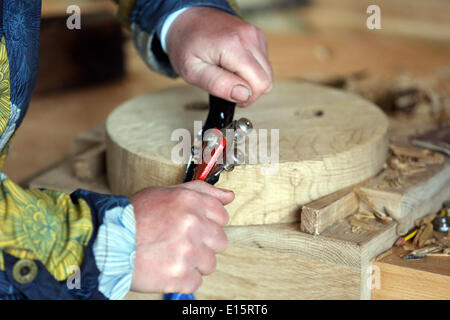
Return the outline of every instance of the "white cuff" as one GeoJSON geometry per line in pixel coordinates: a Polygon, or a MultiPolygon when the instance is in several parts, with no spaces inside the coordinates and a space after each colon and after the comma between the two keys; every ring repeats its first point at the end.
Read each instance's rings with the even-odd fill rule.
{"type": "Polygon", "coordinates": [[[93,248],[96,264],[100,272],[98,289],[109,299],[123,299],[130,289],[131,285],[136,248],[136,225],[133,208],[131,204],[124,207],[117,207],[107,210],[104,215],[103,224],[99,227],[97,236],[93,248]]]}
{"type": "Polygon", "coordinates": [[[166,38],[169,30],[171,26],[178,16],[191,7],[187,7],[178,10],[169,15],[164,22],[161,30],[160,37],[161,45],[163,50],[167,55],[166,44],[166,38]]]}

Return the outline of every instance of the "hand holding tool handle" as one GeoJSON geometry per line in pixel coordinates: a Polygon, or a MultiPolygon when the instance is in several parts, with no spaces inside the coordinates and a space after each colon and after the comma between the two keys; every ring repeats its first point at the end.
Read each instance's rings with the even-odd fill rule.
{"type": "MultiPolygon", "coordinates": [[[[232,102],[210,95],[209,98],[209,112],[204,127],[203,125],[202,134],[207,130],[213,128],[221,129],[225,127],[232,122],[234,115],[235,108],[236,104],[232,102]]],[[[164,294],[164,300],[195,300],[194,294],[170,293],[164,294]]],[[[183,182],[187,182],[192,180],[194,176],[194,172],[196,165],[192,161],[192,153],[191,155],[191,159],[188,163],[183,182]]]]}

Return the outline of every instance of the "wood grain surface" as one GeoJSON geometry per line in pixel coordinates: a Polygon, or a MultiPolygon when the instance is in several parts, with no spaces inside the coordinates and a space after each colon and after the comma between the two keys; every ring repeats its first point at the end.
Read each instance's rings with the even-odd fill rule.
{"type": "MultiPolygon", "coordinates": [[[[279,129],[279,162],[277,170],[268,173],[261,170],[272,166],[259,163],[242,165],[229,173],[223,173],[217,186],[239,191],[234,202],[227,207],[230,213],[232,225],[243,225],[292,222],[299,221],[299,206],[375,175],[381,168],[386,158],[388,121],[384,114],[375,106],[359,97],[331,89],[309,84],[282,82],[276,84],[272,93],[263,97],[250,109],[238,109],[234,118],[247,117],[252,121],[256,130],[267,129],[270,137],[270,129],[279,129]]],[[[207,94],[199,89],[187,86],[137,97],[120,106],[108,117],[106,125],[107,137],[107,166],[109,183],[114,193],[131,194],[148,186],[177,184],[182,181],[185,165],[174,163],[171,159],[171,150],[179,141],[171,141],[171,133],[179,127],[193,131],[194,120],[204,121],[208,110],[193,110],[184,106],[189,102],[207,102],[207,94]]],[[[272,150],[269,138],[267,150],[272,150]]]]}
{"type": "Polygon", "coordinates": [[[399,248],[393,248],[392,253],[373,264],[379,269],[380,281],[379,287],[372,290],[372,299],[379,299],[450,299],[450,257],[427,257],[423,259],[415,260],[404,260],[400,257],[408,252],[399,248]]]}
{"type": "MultiPolygon", "coordinates": [[[[417,210],[431,199],[435,197],[450,185],[450,160],[446,158],[445,163],[428,166],[426,171],[403,177],[404,182],[399,188],[389,187],[383,189],[378,187],[384,180],[384,174],[382,174],[365,185],[361,189],[372,201],[378,209],[382,210],[386,208],[392,217],[400,221],[409,217],[412,217],[411,213],[417,210]]],[[[442,202],[435,202],[436,208],[423,208],[422,216],[439,209],[442,202]]],[[[447,191],[446,197],[450,196],[447,191]]],[[[416,219],[419,216],[414,215],[416,219]]]]}
{"type": "Polygon", "coordinates": [[[319,235],[323,230],[358,210],[359,206],[359,202],[353,190],[353,187],[348,187],[316,200],[302,207],[301,216],[301,231],[316,235],[319,235]]]}

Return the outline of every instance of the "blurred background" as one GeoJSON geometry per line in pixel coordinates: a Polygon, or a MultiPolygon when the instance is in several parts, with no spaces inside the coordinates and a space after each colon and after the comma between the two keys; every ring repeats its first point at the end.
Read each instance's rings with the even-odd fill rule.
{"type": "MultiPolygon", "coordinates": [[[[243,18],[263,29],[268,34],[270,57],[273,66],[276,80],[311,81],[360,94],[373,101],[394,119],[409,117],[433,127],[448,121],[450,102],[450,0],[387,0],[381,1],[347,0],[237,0],[243,18]],[[381,7],[381,30],[369,30],[365,24],[369,14],[365,11],[371,3],[381,7]]],[[[72,141],[76,134],[103,123],[110,112],[121,103],[139,94],[184,84],[182,80],[168,79],[149,70],[134,49],[129,31],[121,27],[115,18],[117,7],[111,0],[43,0],[39,73],[35,92],[27,115],[16,137],[4,170],[13,180],[24,183],[40,172],[71,155],[73,151],[72,141]],[[74,4],[81,8],[81,30],[66,29],[67,7],[74,4]]],[[[404,130],[415,130],[410,124],[404,130]]]]}

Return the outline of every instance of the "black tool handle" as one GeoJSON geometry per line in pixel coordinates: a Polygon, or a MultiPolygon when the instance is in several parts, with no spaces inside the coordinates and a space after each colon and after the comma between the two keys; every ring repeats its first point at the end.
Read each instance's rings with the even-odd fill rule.
{"type": "MultiPolygon", "coordinates": [[[[203,127],[202,132],[204,132],[209,129],[214,128],[221,129],[225,127],[233,121],[234,114],[236,103],[228,101],[212,95],[209,95],[209,112],[205,123],[203,127]]],[[[184,177],[183,182],[187,182],[193,179],[194,172],[196,165],[191,161],[187,166],[184,177]]],[[[210,183],[213,184],[218,181],[218,177],[214,182],[210,183]]],[[[193,153],[193,148],[191,158],[193,153]]]]}
{"type": "Polygon", "coordinates": [[[221,129],[225,127],[231,123],[233,119],[236,103],[228,101],[212,95],[209,95],[209,112],[204,126],[203,127],[203,131],[205,131],[212,128],[216,128],[221,129]]]}

